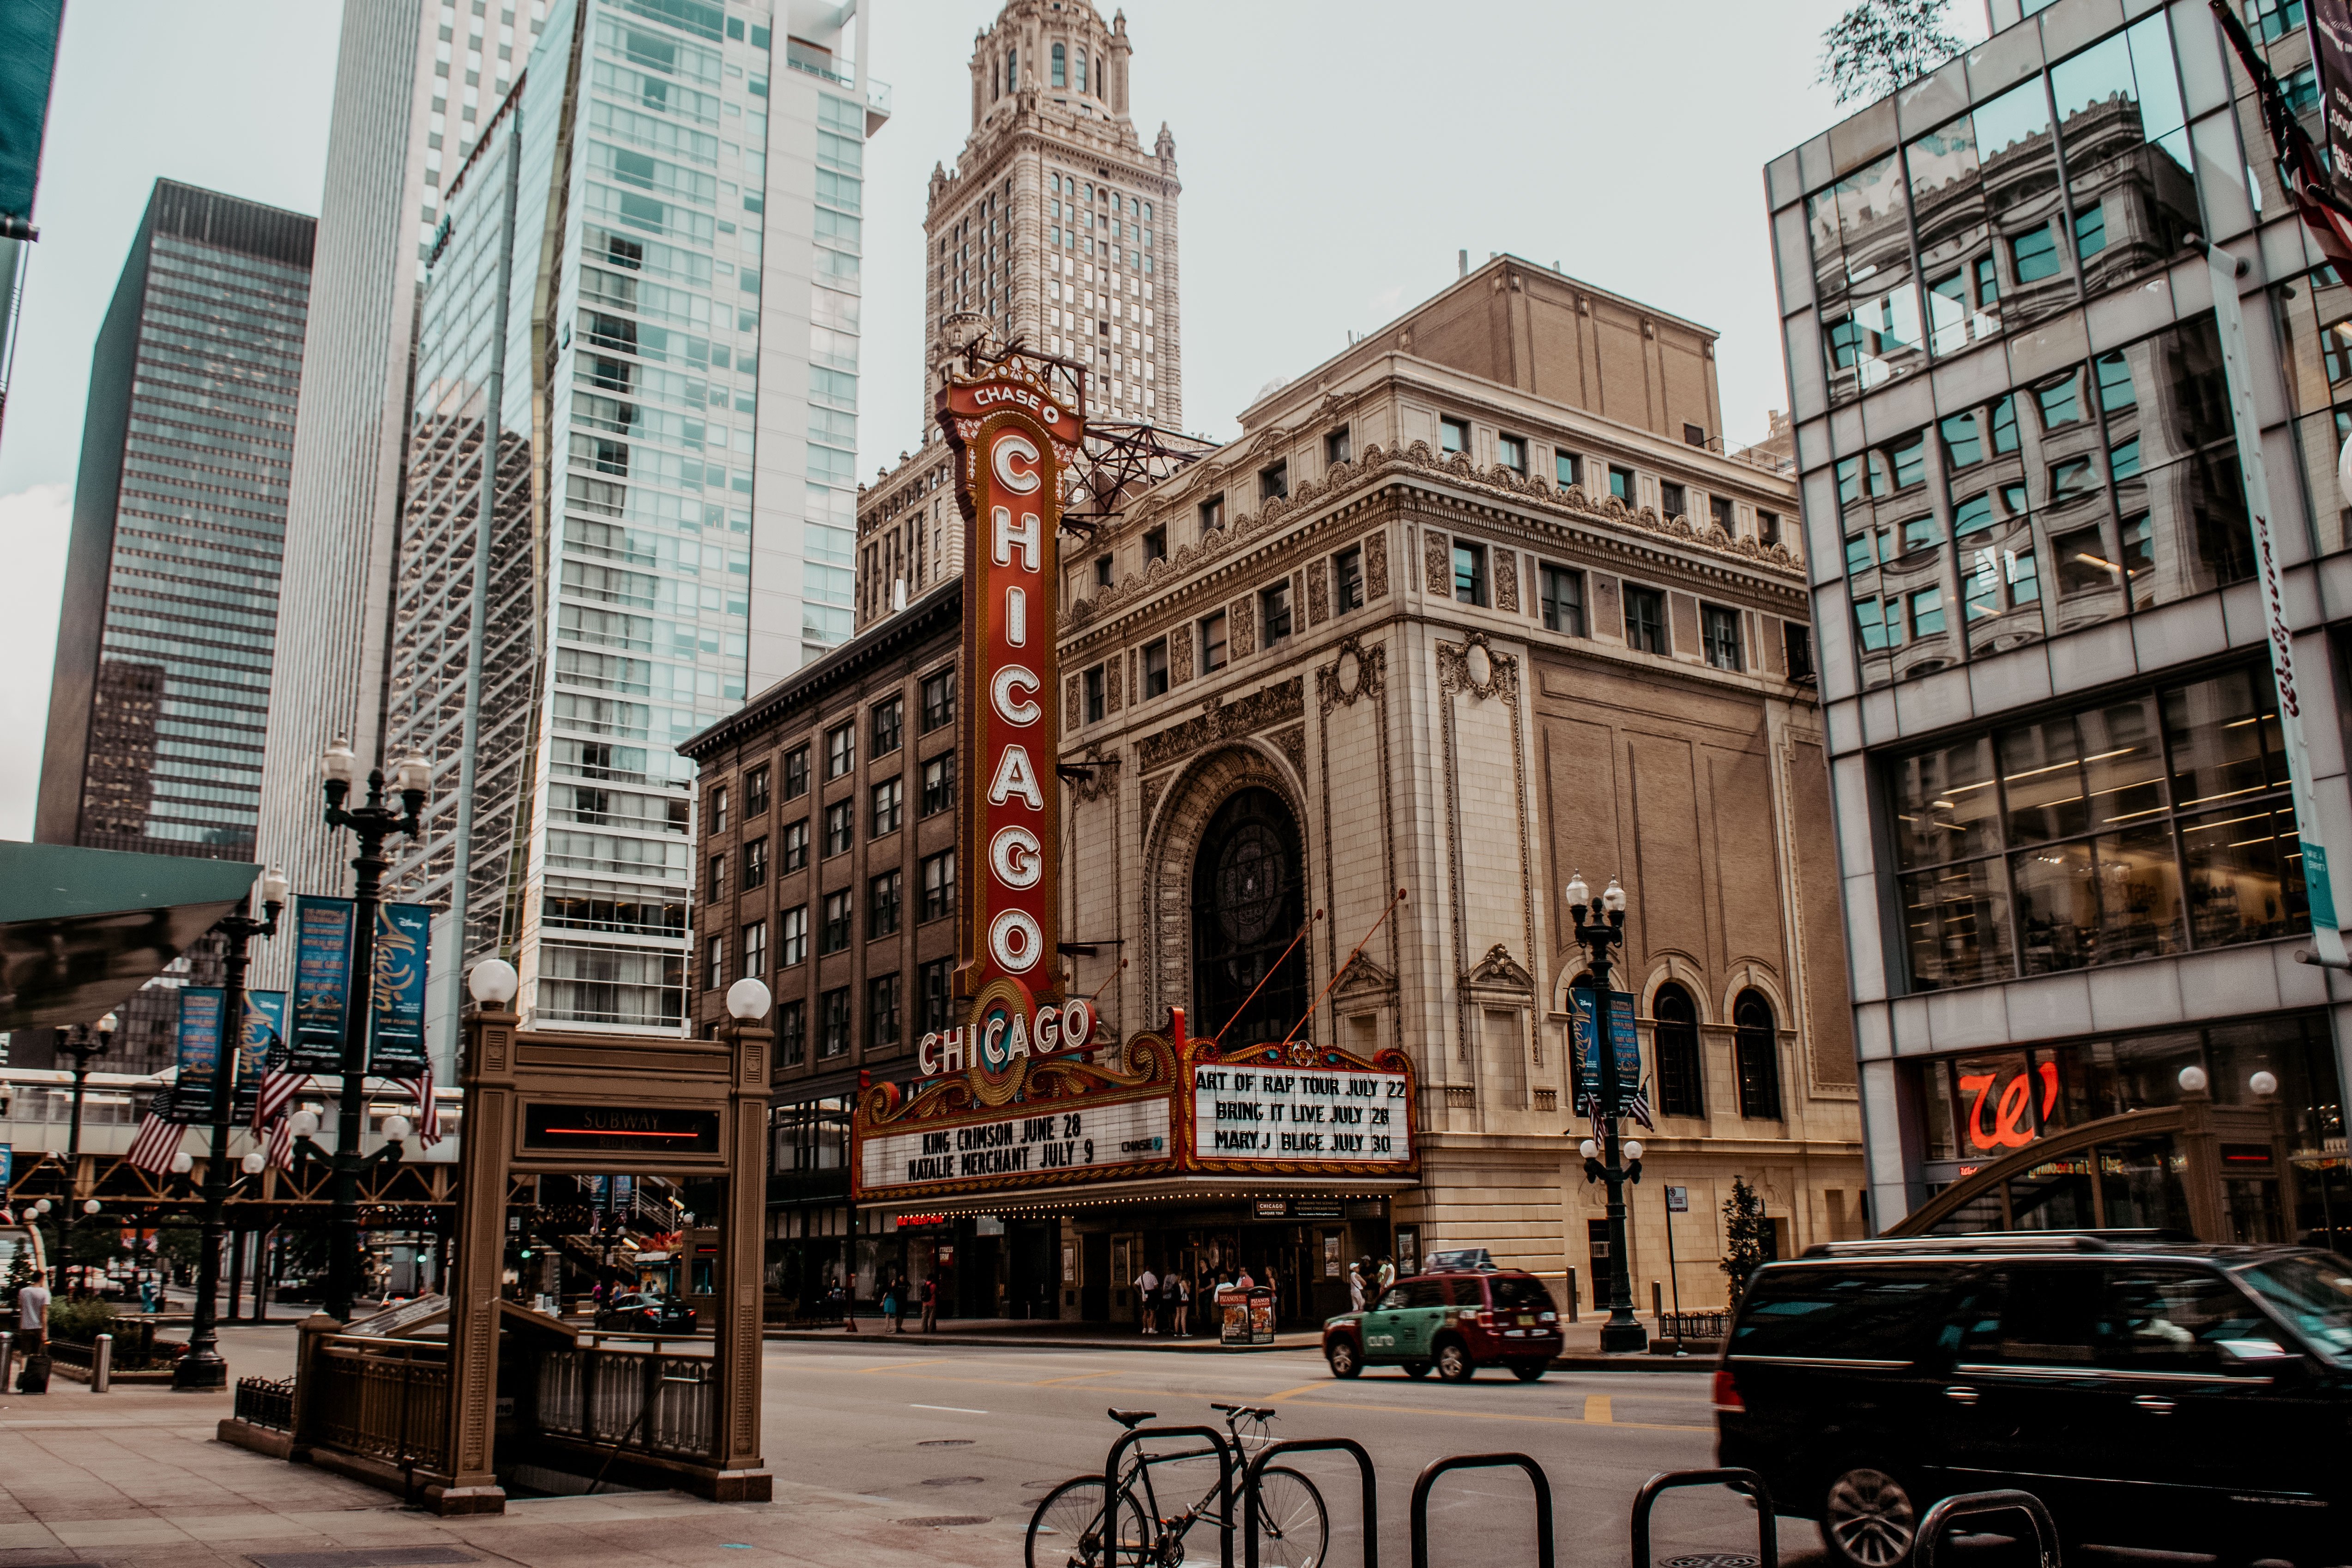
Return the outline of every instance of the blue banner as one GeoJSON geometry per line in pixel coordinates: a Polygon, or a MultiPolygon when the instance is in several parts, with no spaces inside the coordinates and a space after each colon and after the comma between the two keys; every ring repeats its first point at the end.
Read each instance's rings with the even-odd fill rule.
{"type": "Polygon", "coordinates": [[[281,1064],[285,1061],[288,994],[280,991],[248,991],[246,995],[246,1027],[236,1082],[233,1120],[239,1124],[249,1124],[259,1084],[272,1059],[281,1064]]]}
{"type": "MultiPolygon", "coordinates": [[[[1615,1058],[1620,1110],[1630,1102],[1641,1085],[1641,1068],[1634,994],[1612,990],[1605,994],[1609,1037],[1615,1058]]],[[[1579,1077],[1578,1107],[1601,1093],[1601,1060],[1593,1043],[1596,1003],[1594,992],[1580,986],[1573,990],[1572,1028],[1579,1077]]]]}
{"type": "Polygon", "coordinates": [[[380,903],[373,951],[373,984],[371,997],[369,1072],[389,1079],[413,1079],[423,1075],[426,1063],[425,1016],[427,959],[432,910],[421,904],[380,903]]]}
{"type": "Polygon", "coordinates": [[[289,1045],[289,1067],[306,1073],[341,1073],[347,1029],[355,930],[355,903],[352,900],[299,894],[295,908],[296,978],[292,1006],[293,1031],[289,1045]]]}
{"type": "Polygon", "coordinates": [[[0,1142],[0,1203],[7,1199],[13,1176],[13,1144],[0,1142]]]}
{"type": "Polygon", "coordinates": [[[188,1121],[209,1121],[213,1109],[215,1073],[221,1055],[226,993],[219,987],[181,987],[176,1047],[177,1077],[171,1100],[173,1120],[188,1121]]]}

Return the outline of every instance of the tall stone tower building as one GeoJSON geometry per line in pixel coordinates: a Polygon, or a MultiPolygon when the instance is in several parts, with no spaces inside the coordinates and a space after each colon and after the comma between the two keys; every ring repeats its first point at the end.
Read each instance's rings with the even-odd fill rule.
{"type": "MultiPolygon", "coordinates": [[[[992,27],[977,35],[971,64],[971,130],[955,171],[934,167],[926,215],[926,391],[937,389],[944,363],[978,335],[1067,357],[1087,366],[1090,419],[1182,428],[1178,197],[1173,137],[1164,122],[1147,150],[1129,115],[1130,47],[1123,11],[1106,25],[1088,0],[1009,0],[992,27]]],[[[921,446],[860,495],[857,624],[861,630],[961,568],[961,529],[943,488],[945,447],[928,427],[921,446]]]]}

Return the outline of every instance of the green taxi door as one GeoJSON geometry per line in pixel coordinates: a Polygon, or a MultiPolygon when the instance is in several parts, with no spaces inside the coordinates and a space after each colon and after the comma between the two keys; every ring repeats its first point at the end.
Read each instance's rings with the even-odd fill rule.
{"type": "Polygon", "coordinates": [[[1399,1324],[1397,1359],[1412,1362],[1428,1361],[1435,1331],[1446,1317],[1449,1301],[1445,1282],[1433,1277],[1408,1281],[1400,1288],[1407,1293],[1403,1309],[1395,1314],[1399,1324]]]}
{"type": "Polygon", "coordinates": [[[1362,1358],[1366,1363],[1391,1362],[1402,1359],[1399,1340],[1402,1321],[1410,1315],[1403,1310],[1410,1291],[1407,1284],[1393,1285],[1367,1310],[1360,1322],[1362,1358]]]}

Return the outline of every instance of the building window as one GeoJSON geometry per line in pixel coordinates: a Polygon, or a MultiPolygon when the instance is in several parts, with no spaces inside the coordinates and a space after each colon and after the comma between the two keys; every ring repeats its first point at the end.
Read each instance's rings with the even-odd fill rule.
{"type": "Polygon", "coordinates": [[[956,898],[955,880],[955,851],[949,850],[925,858],[920,863],[922,896],[919,919],[926,921],[945,917],[954,912],[956,898]]]}
{"type": "Polygon", "coordinates": [[[1546,629],[1577,637],[1587,636],[1583,574],[1579,571],[1546,563],[1540,568],[1541,604],[1543,622],[1546,629]]]}
{"type": "Polygon", "coordinates": [[[1711,667],[1737,672],[1745,668],[1740,612],[1736,609],[1703,604],[1701,611],[1703,645],[1706,659],[1711,667]]]}
{"type": "Polygon", "coordinates": [[[1811,647],[1811,627],[1805,624],[1793,621],[1783,621],[1784,652],[1789,680],[1797,683],[1808,683],[1815,679],[1811,647]]]}
{"type": "Polygon", "coordinates": [[[1781,520],[1780,514],[1774,511],[1759,509],[1757,514],[1759,542],[1767,546],[1779,544],[1781,540],[1781,520]]]}
{"type": "Polygon", "coordinates": [[[1200,502],[1198,511],[1200,527],[1203,536],[1224,527],[1224,502],[1223,495],[1219,494],[1200,502]]]}
{"type": "Polygon", "coordinates": [[[1612,465],[1608,468],[1609,494],[1630,506],[1633,505],[1635,498],[1635,479],[1633,471],[1627,468],[1612,465]]]}
{"type": "Polygon", "coordinates": [[[2011,239],[2011,245],[2014,275],[2021,285],[2036,282],[2056,275],[2061,267],[2054,232],[2050,224],[2046,222],[2034,229],[2011,239]]]}
{"type": "Polygon", "coordinates": [[[927,817],[950,809],[955,805],[956,779],[956,752],[949,752],[929,760],[924,763],[922,778],[922,815],[927,817]]]}
{"type": "Polygon", "coordinates": [[[1524,476],[1528,467],[1527,442],[1525,437],[1506,434],[1497,437],[1497,459],[1500,466],[1524,476]]]}
{"type": "Polygon", "coordinates": [[[955,670],[951,667],[935,672],[923,679],[920,689],[921,731],[928,734],[953,721],[955,715],[955,670]]]}
{"type": "Polygon", "coordinates": [[[782,912],[779,918],[778,963],[780,968],[793,967],[805,961],[808,952],[809,907],[803,904],[782,912]]]}
{"type": "Polygon", "coordinates": [[[1752,989],[1742,992],[1736,1005],[1734,1057],[1741,1117],[1751,1120],[1779,1120],[1781,1116],[1778,1037],[1772,1007],[1761,994],[1752,989]]]}
{"type": "Polygon", "coordinates": [[[767,765],[763,764],[752,770],[746,775],[745,787],[744,816],[747,819],[764,815],[770,805],[771,771],[767,765]]]}
{"type": "Polygon", "coordinates": [[[1095,585],[1099,588],[1108,588],[1113,584],[1114,559],[1109,553],[1096,557],[1094,564],[1095,585]]]}
{"type": "Polygon", "coordinates": [[[952,959],[941,958],[924,963],[919,970],[919,1029],[924,1032],[942,1031],[953,1026],[950,973],[952,959]]]}
{"type": "Polygon", "coordinates": [[[845,1056],[849,1048],[851,1038],[851,1007],[849,988],[844,986],[824,992],[820,999],[820,1055],[827,1058],[845,1056]]]}
{"type": "Polygon", "coordinates": [[[1059,42],[1051,46],[1050,61],[1050,85],[1057,89],[1067,86],[1066,47],[1059,42]]]}
{"type": "Polygon", "coordinates": [[[1458,602],[1483,607],[1489,603],[1486,546],[1480,544],[1457,541],[1454,545],[1452,554],[1454,572],[1454,597],[1458,602]]]}
{"type": "Polygon", "coordinates": [[[1097,665],[1085,671],[1082,679],[1083,721],[1087,723],[1099,722],[1106,714],[1106,689],[1104,666],[1097,665]]]}
{"type": "Polygon", "coordinates": [[[725,984],[726,947],[724,936],[712,934],[706,940],[705,976],[705,990],[718,990],[725,984]]]}
{"type": "Polygon", "coordinates": [[[873,755],[877,758],[896,752],[903,742],[904,706],[902,699],[894,698],[873,707],[870,713],[873,755]]]}
{"type": "Polygon", "coordinates": [[[743,887],[747,890],[763,886],[766,880],[768,866],[768,841],[764,837],[746,844],[744,850],[744,866],[743,887]]]}
{"type": "Polygon", "coordinates": [[[896,933],[899,930],[903,876],[900,870],[893,869],[870,879],[867,910],[867,938],[877,939],[896,933]]]}
{"type": "Polygon", "coordinates": [[[1271,648],[1290,637],[1292,627],[1290,585],[1286,580],[1260,590],[1261,647],[1271,648]]]}
{"type": "Polygon", "coordinates": [[[2260,664],[2188,683],[2105,697],[2095,707],[2003,727],[1899,758],[1888,769],[1888,800],[1912,989],[1925,991],[2276,938],[2308,929],[2298,844],[2269,667],[2260,664]]]}
{"type": "Polygon", "coordinates": [[[710,857],[709,885],[706,897],[709,902],[716,903],[723,900],[726,889],[726,877],[727,857],[722,854],[710,857]]]}
{"type": "Polygon", "coordinates": [[[2077,212],[2073,222],[2077,258],[2085,261],[2105,248],[2107,241],[2103,205],[2095,203],[2087,208],[2077,212]]]}
{"type": "Polygon", "coordinates": [[[1654,998],[1654,1047],[1660,1115],[1699,1117],[1705,1116],[1704,1080],[1696,1013],[1691,997],[1681,985],[1670,983],[1660,986],[1654,998]]]}
{"type": "Polygon", "coordinates": [[[805,817],[785,826],[782,834],[780,870],[785,874],[805,869],[808,858],[809,838],[809,823],[805,817]]]}
{"type": "Polygon", "coordinates": [[[877,838],[897,831],[901,825],[903,803],[903,779],[892,778],[874,784],[870,790],[869,836],[877,838]]]}
{"type": "Polygon", "coordinates": [[[1362,606],[1364,600],[1363,560],[1361,546],[1351,546],[1336,553],[1332,558],[1336,612],[1344,613],[1362,606]]]}
{"type": "Polygon", "coordinates": [[[1160,638],[1147,645],[1142,651],[1142,695],[1148,699],[1164,694],[1169,689],[1169,653],[1166,638],[1160,638]]]}
{"type": "Polygon", "coordinates": [[[795,799],[806,794],[809,786],[810,757],[808,745],[803,744],[794,748],[786,754],[783,766],[783,799],[795,799]]]}
{"type": "Polygon", "coordinates": [[[757,977],[766,973],[768,928],[765,921],[755,921],[745,926],[742,931],[742,973],[748,977],[757,977]]]}
{"type": "Polygon", "coordinates": [[[1581,463],[1579,456],[1570,452],[1555,450],[1556,484],[1562,490],[1581,484],[1581,463]]]}
{"type": "Polygon", "coordinates": [[[1441,452],[1445,454],[1466,453],[1469,447],[1469,426],[1466,421],[1450,416],[1442,416],[1439,422],[1440,444],[1441,452]]]}
{"type": "Polygon", "coordinates": [[[1168,553],[1166,530],[1163,526],[1146,531],[1141,537],[1141,547],[1143,562],[1146,565],[1165,559],[1168,553]]]}
{"type": "Polygon", "coordinates": [[[1687,500],[1685,487],[1679,483],[1662,481],[1660,485],[1660,515],[1668,520],[1687,514],[1687,500]]]}
{"type": "Polygon", "coordinates": [[[824,895],[823,902],[822,921],[819,935],[819,951],[822,955],[847,951],[852,937],[853,896],[847,889],[824,895]]]}
{"type": "Polygon", "coordinates": [[[781,1004],[777,1016],[777,1049],[779,1064],[787,1067],[796,1067],[803,1064],[806,1054],[806,1005],[804,1000],[795,999],[781,1004]]]}
{"type": "Polygon", "coordinates": [[[854,800],[845,799],[825,807],[824,854],[828,857],[846,852],[854,840],[854,800]]]}
{"type": "Polygon", "coordinates": [[[1667,653],[1663,595],[1657,591],[1627,584],[1623,590],[1625,633],[1628,645],[1636,650],[1657,654],[1667,653]]]}
{"type": "Polygon", "coordinates": [[[713,789],[709,795],[709,814],[711,820],[711,832],[723,833],[730,829],[728,792],[723,786],[713,789]]]}
{"type": "Polygon", "coordinates": [[[1704,448],[1707,444],[1707,438],[1703,426],[1685,423],[1683,426],[1683,437],[1686,445],[1704,448]]]}
{"type": "Polygon", "coordinates": [[[1336,467],[1349,461],[1351,451],[1349,427],[1343,426],[1326,434],[1324,441],[1324,455],[1327,467],[1336,467]]]}
{"type": "Polygon", "coordinates": [[[869,1050],[896,1047],[900,1041],[900,977],[895,973],[871,978],[867,983],[866,1009],[866,1044],[869,1050]]]}
{"type": "Polygon", "coordinates": [[[1199,629],[1202,672],[1207,674],[1224,668],[1228,661],[1228,619],[1226,611],[1220,610],[1200,619],[1199,629]]]}
{"type": "Polygon", "coordinates": [[[1710,515],[1715,525],[1720,528],[1727,534],[1736,534],[1734,502],[1729,498],[1719,496],[1710,496],[1708,501],[1710,515]]]}
{"type": "Polygon", "coordinates": [[[1286,461],[1277,461],[1259,470],[1259,497],[1261,500],[1286,498],[1288,493],[1286,461]]]}
{"type": "Polygon", "coordinates": [[[826,780],[836,779],[848,773],[855,765],[854,724],[844,723],[828,731],[826,738],[826,780]]]}

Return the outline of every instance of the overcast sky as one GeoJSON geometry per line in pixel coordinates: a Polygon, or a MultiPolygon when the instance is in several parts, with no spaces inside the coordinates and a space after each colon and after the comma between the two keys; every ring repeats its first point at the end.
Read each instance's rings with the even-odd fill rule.
{"type": "MultiPolygon", "coordinates": [[[[1180,176],[1187,424],[1219,439],[1267,382],[1297,376],[1453,279],[1458,253],[1511,252],[1717,329],[1727,436],[1736,444],[1762,437],[1768,409],[1786,407],[1761,189],[1762,163],[1837,118],[1830,95],[1812,84],[1821,33],[1847,0],[1688,0],[1674,6],[1555,0],[1351,1],[1130,0],[1133,118],[1147,147],[1164,120],[1175,136],[1180,176]]],[[[340,8],[332,0],[71,0],[51,110],[20,337],[0,440],[0,837],[28,837],[91,346],[154,179],[166,177],[308,213],[318,210],[340,8]]],[[[925,183],[934,162],[953,165],[969,129],[968,51],[1000,0],[874,0],[871,70],[894,87],[896,112],[868,150],[860,472],[866,479],[920,437],[921,235],[925,183]]],[[[1981,8],[1961,0],[1953,21],[1980,37],[1981,8]]]]}

